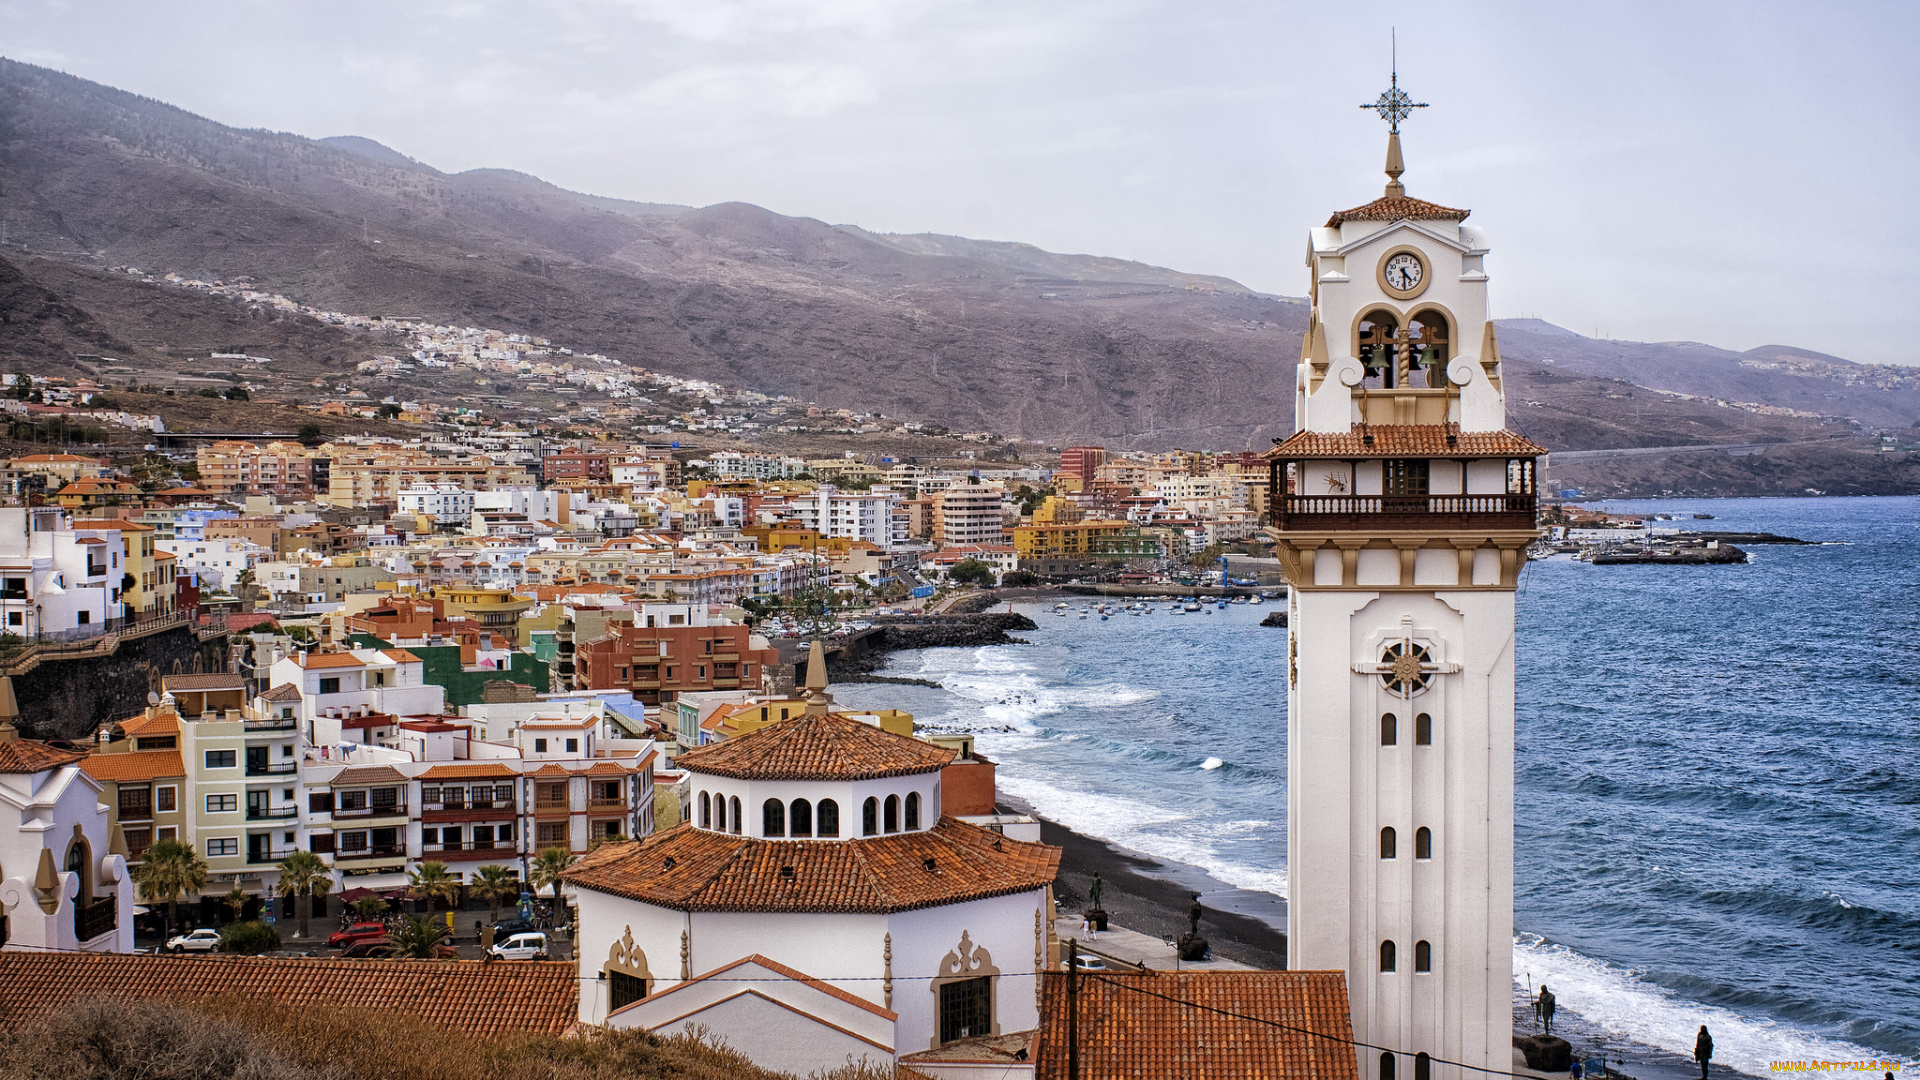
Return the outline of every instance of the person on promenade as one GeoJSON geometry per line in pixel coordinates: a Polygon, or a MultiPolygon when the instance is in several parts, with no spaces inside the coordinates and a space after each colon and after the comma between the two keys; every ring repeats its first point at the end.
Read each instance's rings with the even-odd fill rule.
{"type": "Polygon", "coordinates": [[[1702,1024],[1697,1035],[1694,1052],[1694,1058],[1700,1064],[1702,1080],[1707,1080],[1709,1063],[1712,1057],[1714,1046],[1712,1038],[1706,1025],[1702,1024]]]}

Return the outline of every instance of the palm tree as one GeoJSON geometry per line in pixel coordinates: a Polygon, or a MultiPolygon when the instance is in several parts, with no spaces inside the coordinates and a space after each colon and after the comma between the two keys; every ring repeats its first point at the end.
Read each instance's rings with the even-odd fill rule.
{"type": "Polygon", "coordinates": [[[250,897],[237,884],[222,896],[222,901],[230,910],[233,921],[238,922],[250,897]]]}
{"type": "Polygon", "coordinates": [[[204,888],[208,880],[208,870],[205,862],[192,847],[176,840],[162,839],[147,847],[140,864],[133,872],[141,899],[151,902],[163,902],[168,905],[167,922],[169,933],[177,926],[177,903],[183,894],[204,888]]]}
{"type": "Polygon", "coordinates": [[[435,959],[439,948],[452,934],[445,922],[426,917],[409,915],[403,917],[399,924],[389,932],[387,945],[379,950],[382,956],[401,959],[435,959]]]}
{"type": "Polygon", "coordinates": [[[445,864],[437,861],[427,861],[420,864],[419,869],[409,872],[410,891],[416,898],[428,901],[430,906],[436,903],[443,903],[452,908],[460,899],[460,882],[449,873],[445,864]]]}
{"type": "Polygon", "coordinates": [[[500,865],[490,865],[477,868],[469,890],[489,904],[489,922],[498,921],[498,907],[501,902],[516,899],[521,891],[521,884],[508,868],[500,865]]]}
{"type": "Polygon", "coordinates": [[[388,911],[388,901],[381,896],[367,896],[351,902],[349,906],[358,921],[379,921],[388,911]]]}
{"type": "Polygon", "coordinates": [[[549,847],[540,851],[530,865],[528,881],[535,891],[551,885],[553,893],[556,923],[563,913],[561,893],[562,874],[574,861],[574,856],[564,847],[549,847]]]}
{"type": "Polygon", "coordinates": [[[327,895],[332,886],[331,872],[320,857],[309,851],[296,849],[278,865],[278,879],[276,890],[280,896],[300,898],[296,901],[299,917],[299,935],[302,939],[309,937],[309,918],[312,905],[310,897],[327,895]]]}

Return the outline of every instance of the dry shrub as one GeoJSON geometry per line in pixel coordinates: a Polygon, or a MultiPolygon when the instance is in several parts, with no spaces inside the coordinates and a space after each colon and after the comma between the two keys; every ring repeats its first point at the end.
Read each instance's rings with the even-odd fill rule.
{"type": "Polygon", "coordinates": [[[329,1068],[306,1068],[276,1051],[270,1042],[241,1025],[158,1002],[115,1003],[95,1000],[64,1014],[0,1034],[0,1080],[345,1080],[345,1075],[329,1068]]]}

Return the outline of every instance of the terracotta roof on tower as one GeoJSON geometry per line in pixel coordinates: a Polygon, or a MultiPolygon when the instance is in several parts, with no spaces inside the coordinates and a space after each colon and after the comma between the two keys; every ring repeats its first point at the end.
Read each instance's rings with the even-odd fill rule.
{"type": "Polygon", "coordinates": [[[680,766],[694,772],[740,779],[809,781],[871,779],[931,772],[951,763],[957,752],[907,736],[895,734],[840,714],[804,714],[735,738],[686,752],[676,760],[680,766]]]}
{"type": "Polygon", "coordinates": [[[1326,227],[1333,228],[1352,220],[1464,220],[1470,215],[1470,210],[1453,209],[1406,196],[1385,196],[1362,206],[1337,212],[1328,221],[1326,227]]]}
{"type": "MultiPolygon", "coordinates": [[[[1104,973],[1078,975],[1078,1057],[1082,1075],[1162,1080],[1200,1076],[1225,1080],[1353,1080],[1356,1074],[1345,972],[1336,971],[1243,971],[1122,973],[1111,969],[1104,973]]],[[[1035,1080],[1068,1080],[1066,973],[1048,972],[1044,978],[1035,1080]]]]}
{"type": "Polygon", "coordinates": [[[882,913],[948,904],[1042,888],[1057,878],[1060,848],[1012,840],[973,825],[943,817],[931,830],[849,840],[767,840],[698,829],[687,823],[636,842],[604,844],[579,860],[563,877],[575,886],[686,911],[882,913]]]}
{"type": "Polygon", "coordinates": [[[0,743],[0,774],[31,774],[47,771],[80,761],[90,756],[87,750],[62,749],[39,741],[18,738],[0,743]]]}
{"type": "Polygon", "coordinates": [[[260,997],[286,1007],[342,1005],[412,1016],[432,1024],[484,1037],[519,1030],[560,1035],[576,1023],[578,1010],[577,971],[572,962],[521,962],[510,964],[446,961],[287,959],[214,955],[191,957],[0,951],[0,1013],[12,1027],[57,1014],[93,998],[113,1001],[206,999],[228,995],[260,997]]]}
{"type": "Polygon", "coordinates": [[[1545,455],[1549,451],[1512,431],[1464,432],[1450,425],[1384,425],[1358,426],[1342,433],[1297,432],[1262,455],[1270,459],[1330,458],[1341,459],[1416,457],[1451,458],[1530,457],[1545,455]]]}

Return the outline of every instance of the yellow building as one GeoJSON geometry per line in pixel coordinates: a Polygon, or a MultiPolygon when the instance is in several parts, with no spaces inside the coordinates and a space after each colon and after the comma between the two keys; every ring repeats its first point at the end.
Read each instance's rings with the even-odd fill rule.
{"type": "Polygon", "coordinates": [[[1080,507],[1070,500],[1057,495],[1049,495],[1035,508],[1032,518],[1032,525],[1060,525],[1076,523],[1083,519],[1084,513],[1080,507]]]}
{"type": "Polygon", "coordinates": [[[448,618],[464,617],[480,629],[500,634],[513,646],[521,645],[519,622],[520,615],[536,605],[534,599],[517,595],[505,589],[447,587],[430,590],[431,596],[442,601],[444,614],[448,618]]]}
{"type": "Polygon", "coordinates": [[[1062,524],[1039,524],[1018,526],[1013,531],[1014,548],[1019,558],[1042,556],[1085,555],[1093,552],[1099,540],[1118,538],[1134,529],[1127,521],[1093,520],[1062,524]]]}

